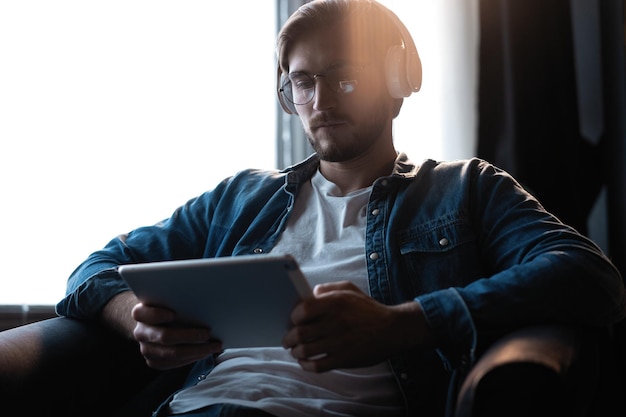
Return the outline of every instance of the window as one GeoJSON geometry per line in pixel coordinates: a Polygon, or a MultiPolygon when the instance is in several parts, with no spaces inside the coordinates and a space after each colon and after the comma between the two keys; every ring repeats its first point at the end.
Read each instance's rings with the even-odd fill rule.
{"type": "Polygon", "coordinates": [[[421,91],[405,99],[401,112],[394,124],[394,140],[397,150],[406,152],[410,158],[417,162],[427,158],[447,160],[472,157],[475,153],[476,122],[475,115],[478,38],[478,0],[378,0],[396,13],[411,33],[421,58],[423,67],[423,81],[421,91]]]}
{"type": "Polygon", "coordinates": [[[102,247],[109,239],[134,227],[160,221],[188,199],[212,187],[225,176],[245,167],[273,168],[275,164],[275,111],[274,68],[275,10],[268,1],[189,1],[115,0],[99,2],[76,0],[0,2],[0,171],[2,186],[0,258],[2,262],[0,304],[54,304],[63,296],[67,276],[91,252],[102,247]]]}

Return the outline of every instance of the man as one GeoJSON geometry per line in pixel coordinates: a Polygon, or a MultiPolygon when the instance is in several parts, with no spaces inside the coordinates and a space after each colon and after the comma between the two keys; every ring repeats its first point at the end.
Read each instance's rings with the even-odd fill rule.
{"type": "Polygon", "coordinates": [[[316,153],[304,162],[281,172],[243,171],[179,208],[170,218],[154,226],[140,228],[112,240],[105,248],[92,254],[70,277],[66,297],[56,306],[60,314],[85,319],[97,319],[137,342],[147,364],[157,369],[169,369],[196,362],[186,385],[165,403],[159,412],[163,415],[209,416],[216,415],[343,415],[368,416],[443,415],[451,371],[462,374],[476,359],[477,348],[492,337],[522,326],[539,323],[561,323],[604,327],[626,317],[625,293],[619,273],[595,245],[548,213],[508,175],[480,159],[443,163],[427,160],[417,166],[393,147],[392,122],[400,110],[403,98],[420,88],[421,76],[417,55],[399,20],[380,4],[366,0],[318,0],[305,5],[288,20],[278,36],[279,96],[285,110],[298,115],[316,153]],[[299,304],[292,313],[293,328],[283,337],[284,348],[228,349],[222,352],[221,342],[211,338],[210,329],[177,326],[175,312],[139,303],[114,269],[121,264],[162,260],[270,253],[292,253],[315,288],[315,298],[299,304]]]}

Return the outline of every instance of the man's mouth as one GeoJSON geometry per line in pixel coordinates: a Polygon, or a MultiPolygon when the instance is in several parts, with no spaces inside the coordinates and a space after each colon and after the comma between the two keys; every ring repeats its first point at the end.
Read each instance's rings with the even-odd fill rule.
{"type": "Polygon", "coordinates": [[[323,120],[325,121],[321,121],[312,123],[312,128],[314,129],[333,128],[345,125],[347,122],[343,120],[323,120]]]}

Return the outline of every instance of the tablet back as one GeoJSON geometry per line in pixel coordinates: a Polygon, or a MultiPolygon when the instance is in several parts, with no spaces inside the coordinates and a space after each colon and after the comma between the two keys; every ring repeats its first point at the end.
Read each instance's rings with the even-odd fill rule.
{"type": "Polygon", "coordinates": [[[301,299],[312,296],[310,287],[291,255],[246,255],[231,257],[157,262],[119,266],[118,271],[142,303],[170,308],[177,313],[181,321],[211,327],[213,337],[222,340],[224,348],[243,347],[280,346],[282,338],[290,325],[290,315],[293,308],[301,299]]]}

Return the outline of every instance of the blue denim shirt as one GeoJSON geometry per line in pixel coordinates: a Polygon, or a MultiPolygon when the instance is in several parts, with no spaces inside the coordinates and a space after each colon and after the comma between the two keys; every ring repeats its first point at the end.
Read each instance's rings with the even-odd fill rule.
{"type": "MultiPolygon", "coordinates": [[[[391,175],[375,180],[368,205],[365,252],[371,297],[387,305],[413,300],[420,303],[437,340],[437,351],[417,351],[394,357],[390,361],[406,399],[408,412],[432,410],[440,416],[452,373],[462,373],[475,362],[480,341],[520,326],[538,323],[559,323],[595,326],[606,326],[626,316],[626,300],[622,280],[617,270],[593,243],[551,215],[508,174],[479,159],[449,162],[425,161],[417,167],[400,153],[391,175]]],[[[223,181],[215,189],[189,201],[169,218],[153,226],[139,228],[112,240],[103,249],[93,253],[69,277],[66,297],[56,305],[59,314],[82,319],[94,318],[110,298],[128,288],[115,270],[119,264],[164,260],[268,253],[285,227],[301,185],[310,178],[320,165],[315,155],[301,163],[281,171],[247,170],[223,181]]],[[[192,384],[207,375],[212,366],[212,357],[197,363],[189,379],[192,384]]]]}

